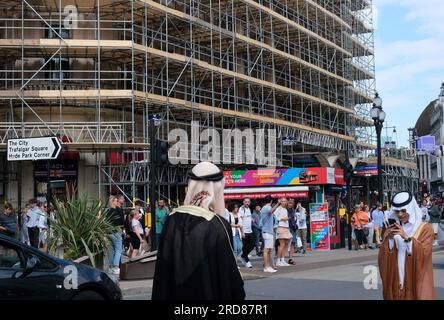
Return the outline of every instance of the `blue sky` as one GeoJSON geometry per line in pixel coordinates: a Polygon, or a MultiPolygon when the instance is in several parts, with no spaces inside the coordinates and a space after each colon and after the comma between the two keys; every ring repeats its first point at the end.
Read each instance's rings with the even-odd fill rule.
{"type": "MultiPolygon", "coordinates": [[[[397,138],[399,145],[406,147],[408,138],[408,128],[414,126],[418,117],[429,102],[438,98],[441,84],[444,80],[444,0],[374,0],[375,12],[375,50],[376,72],[376,86],[383,100],[383,107],[387,114],[387,125],[397,127],[397,138]]],[[[391,135],[392,128],[388,134],[391,135]]]]}

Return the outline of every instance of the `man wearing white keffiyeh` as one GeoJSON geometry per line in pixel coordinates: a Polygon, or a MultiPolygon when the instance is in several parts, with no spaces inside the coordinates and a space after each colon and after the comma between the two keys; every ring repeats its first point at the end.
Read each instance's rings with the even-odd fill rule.
{"type": "Polygon", "coordinates": [[[431,225],[422,221],[422,212],[413,196],[407,192],[400,192],[393,197],[389,216],[390,226],[386,221],[386,231],[383,244],[379,253],[379,265],[383,286],[384,299],[391,300],[424,300],[435,299],[435,293],[433,279],[432,256],[433,230],[431,225]]]}

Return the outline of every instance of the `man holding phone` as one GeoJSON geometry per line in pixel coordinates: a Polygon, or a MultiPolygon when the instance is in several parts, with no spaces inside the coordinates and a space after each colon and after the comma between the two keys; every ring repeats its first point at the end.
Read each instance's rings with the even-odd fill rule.
{"type": "Polygon", "coordinates": [[[431,300],[435,299],[435,293],[433,277],[432,254],[432,248],[434,237],[433,229],[431,225],[422,221],[422,212],[413,196],[407,192],[399,192],[393,197],[391,205],[392,205],[388,221],[385,222],[385,233],[384,240],[379,253],[378,262],[383,285],[383,294],[385,300],[431,300]]]}

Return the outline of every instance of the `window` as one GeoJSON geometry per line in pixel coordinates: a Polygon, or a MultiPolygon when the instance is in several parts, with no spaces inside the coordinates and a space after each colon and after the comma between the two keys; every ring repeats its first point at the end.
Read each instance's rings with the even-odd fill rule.
{"type": "Polygon", "coordinates": [[[46,26],[45,31],[45,38],[50,39],[59,39],[59,36],[53,31],[56,31],[63,39],[67,39],[71,36],[70,35],[69,29],[61,28],[57,25],[53,25],[51,30],[50,26],[46,26]]]}
{"type": "Polygon", "coordinates": [[[55,80],[59,80],[59,76],[61,75],[62,80],[64,80],[68,79],[70,74],[69,71],[70,67],[70,63],[69,58],[62,58],[54,57],[53,59],[48,62],[45,66],[44,71],[45,69],[45,75],[46,79],[55,80]]]}
{"type": "Polygon", "coordinates": [[[21,258],[18,250],[7,243],[4,243],[0,242],[0,269],[22,269],[23,267],[23,262],[21,258]]]}
{"type": "Polygon", "coordinates": [[[29,252],[28,254],[27,252],[27,257],[30,258],[33,256],[37,258],[38,258],[39,262],[35,270],[38,271],[50,271],[56,268],[57,266],[57,264],[56,264],[51,261],[47,259],[42,256],[29,252]]]}

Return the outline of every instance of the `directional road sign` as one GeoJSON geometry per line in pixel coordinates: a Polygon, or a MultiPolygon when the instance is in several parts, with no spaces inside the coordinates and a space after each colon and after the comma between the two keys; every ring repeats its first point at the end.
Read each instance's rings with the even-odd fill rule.
{"type": "Polygon", "coordinates": [[[59,139],[56,137],[40,137],[38,138],[34,138],[12,139],[8,140],[7,147],[7,157],[8,161],[38,160],[48,160],[57,158],[62,148],[59,139]]]}

